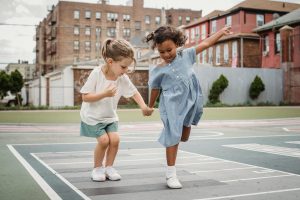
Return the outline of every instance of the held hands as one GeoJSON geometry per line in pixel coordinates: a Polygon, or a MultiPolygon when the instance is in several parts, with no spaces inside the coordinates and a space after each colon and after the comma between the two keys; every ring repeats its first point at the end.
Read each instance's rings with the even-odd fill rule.
{"type": "Polygon", "coordinates": [[[152,114],[154,110],[154,108],[151,108],[147,106],[143,107],[142,110],[143,116],[148,116],[152,115],[152,114]]]}
{"type": "Polygon", "coordinates": [[[111,85],[108,85],[104,92],[106,97],[112,97],[116,95],[117,89],[117,87],[113,84],[109,84],[111,85]]]}

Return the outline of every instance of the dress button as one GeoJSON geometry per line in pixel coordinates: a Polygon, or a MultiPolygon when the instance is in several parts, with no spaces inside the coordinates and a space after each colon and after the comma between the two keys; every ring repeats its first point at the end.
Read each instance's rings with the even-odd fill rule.
{"type": "Polygon", "coordinates": [[[178,78],[179,78],[179,76],[175,77],[178,78]]]}
{"type": "Polygon", "coordinates": [[[175,72],[175,69],[172,69],[173,72],[175,72]]]}

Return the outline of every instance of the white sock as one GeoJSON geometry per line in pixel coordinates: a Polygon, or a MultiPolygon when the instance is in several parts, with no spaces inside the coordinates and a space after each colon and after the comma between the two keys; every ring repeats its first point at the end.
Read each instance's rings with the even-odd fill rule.
{"type": "Polygon", "coordinates": [[[166,175],[167,179],[168,178],[176,176],[176,170],[175,166],[167,166],[166,175]]]}

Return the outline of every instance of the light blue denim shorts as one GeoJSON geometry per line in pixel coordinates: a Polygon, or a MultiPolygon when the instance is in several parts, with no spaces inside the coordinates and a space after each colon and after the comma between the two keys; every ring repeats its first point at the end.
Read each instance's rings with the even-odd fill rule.
{"type": "Polygon", "coordinates": [[[80,130],[80,134],[81,136],[92,137],[96,138],[101,136],[102,135],[106,133],[113,132],[118,132],[118,121],[117,121],[110,123],[99,123],[95,125],[89,125],[81,121],[80,130]]]}

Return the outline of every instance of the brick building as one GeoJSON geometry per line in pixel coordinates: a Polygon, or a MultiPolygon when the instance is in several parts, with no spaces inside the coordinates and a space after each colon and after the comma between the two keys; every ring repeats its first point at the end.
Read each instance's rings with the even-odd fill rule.
{"type": "Polygon", "coordinates": [[[280,68],[284,69],[284,102],[291,104],[300,104],[300,38],[300,8],[293,11],[288,14],[274,20],[254,30],[256,32],[260,35],[260,50],[262,55],[262,67],[267,68],[280,68]]]}
{"type": "Polygon", "coordinates": [[[202,11],[195,11],[188,9],[166,9],[144,8],[144,0],[132,0],[130,5],[110,5],[104,0],[97,3],[86,3],[59,1],[57,5],[52,7],[49,11],[48,15],[41,21],[36,30],[36,57],[37,71],[46,74],[53,71],[62,69],[66,66],[87,61],[100,59],[101,55],[100,51],[102,43],[107,37],[114,38],[124,38],[129,41],[135,38],[141,38],[162,24],[169,24],[175,26],[185,25],[197,19],[201,18],[202,11]]]}
{"type": "Polygon", "coordinates": [[[242,67],[261,67],[261,63],[262,55],[260,49],[260,38],[258,34],[251,31],[256,28],[265,24],[273,20],[277,16],[282,16],[300,7],[300,4],[288,3],[265,0],[246,0],[225,11],[215,11],[205,16],[198,21],[190,24],[184,27],[185,32],[189,39],[187,42],[187,46],[192,46],[202,41],[226,25],[232,27],[233,35],[227,36],[220,39],[217,44],[202,52],[198,57],[198,62],[203,63],[208,63],[215,66],[242,67]]]}

